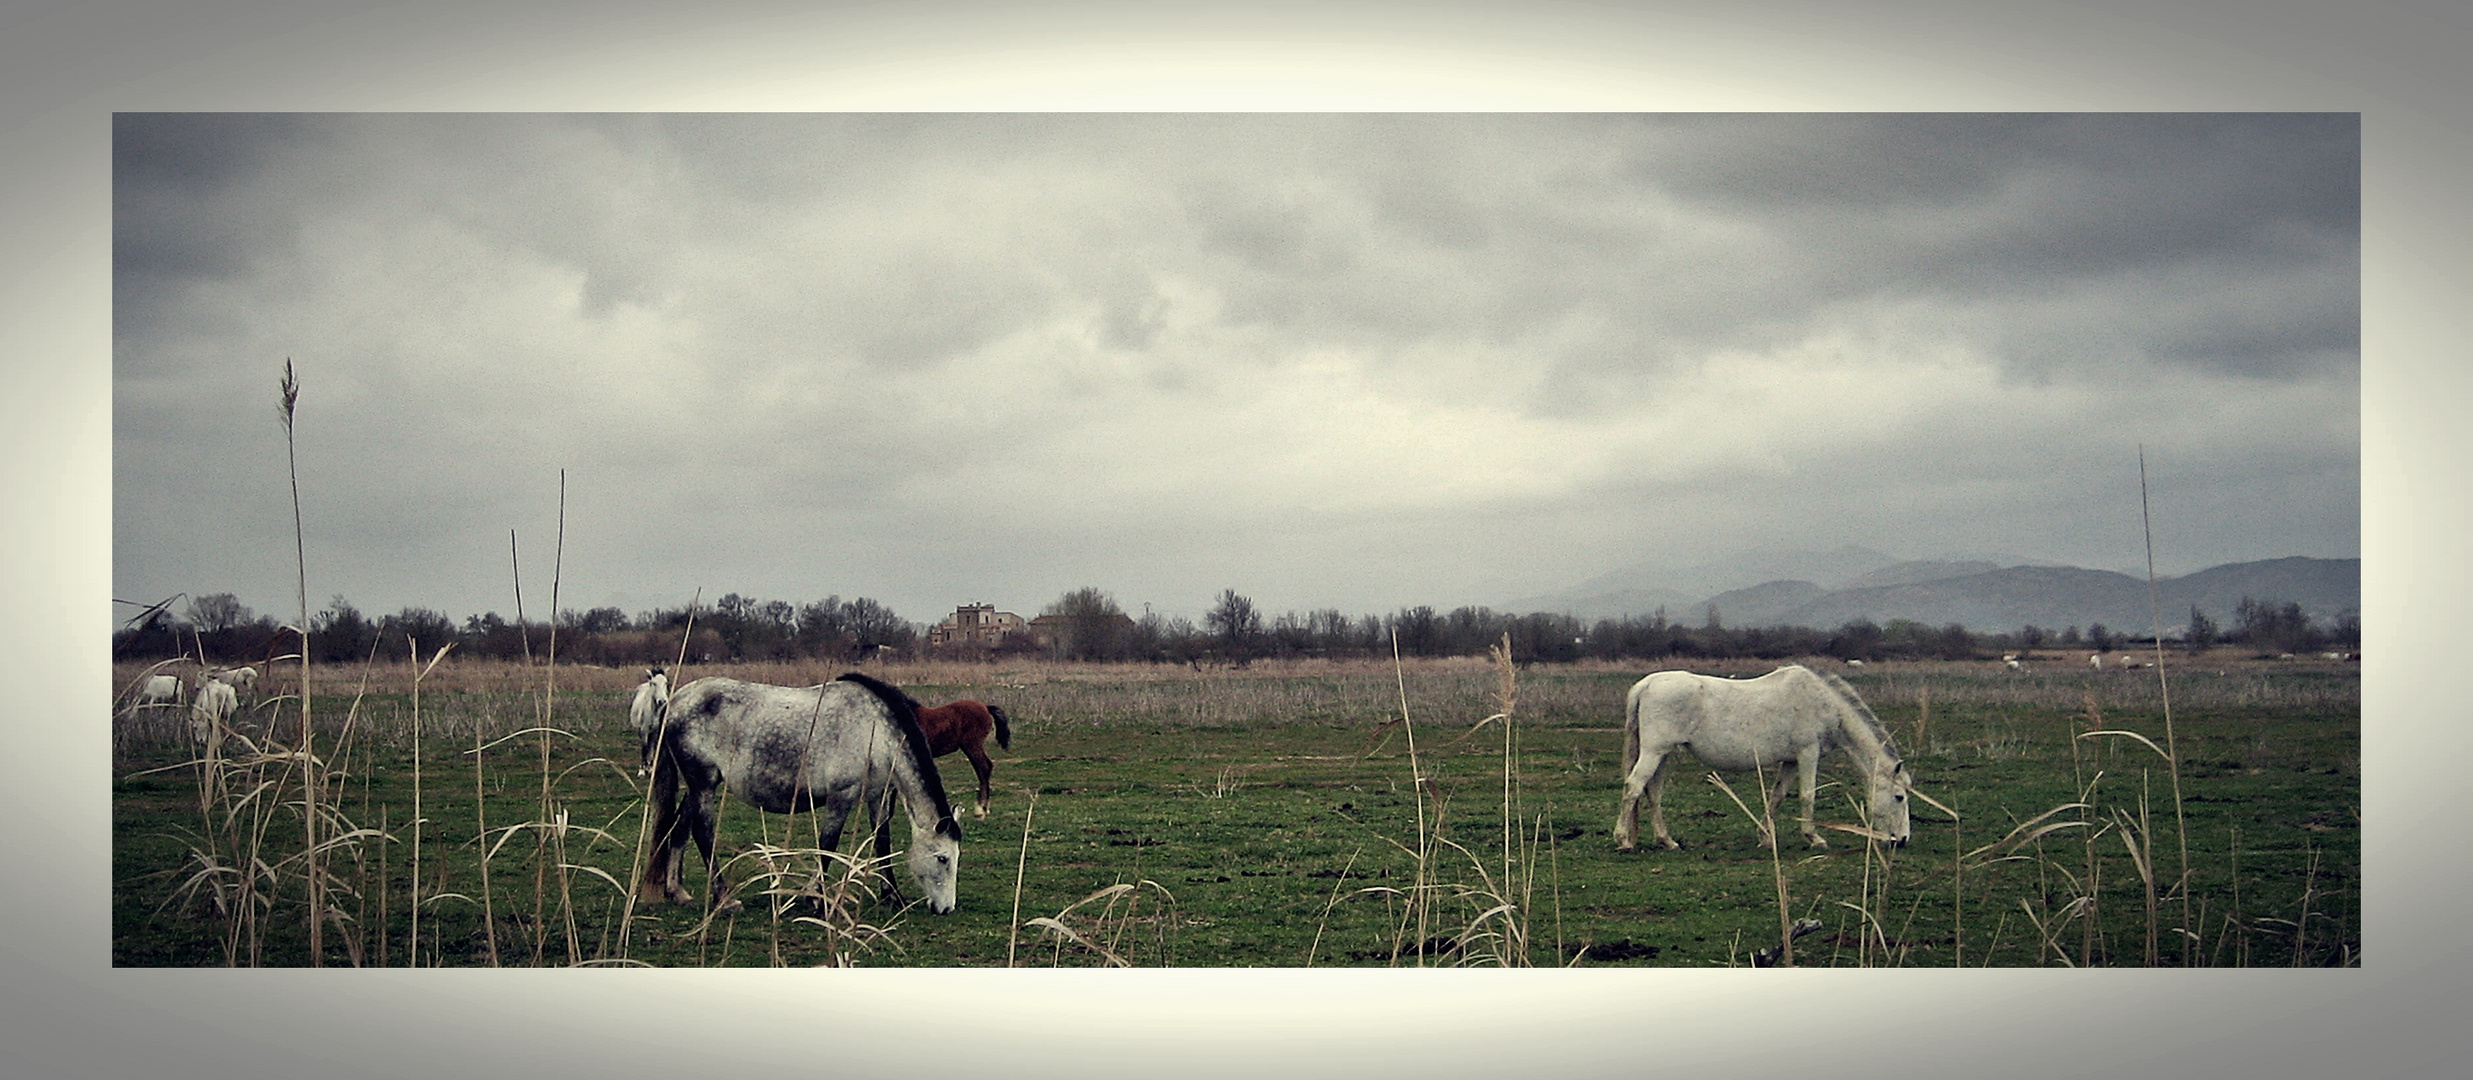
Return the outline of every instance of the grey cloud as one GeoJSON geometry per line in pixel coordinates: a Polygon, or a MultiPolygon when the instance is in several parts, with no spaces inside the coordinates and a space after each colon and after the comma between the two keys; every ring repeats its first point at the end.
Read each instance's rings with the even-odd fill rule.
{"type": "MultiPolygon", "coordinates": [[[[933,608],[953,588],[1116,587],[1122,600],[1185,604],[1232,585],[1313,605],[1465,601],[1481,579],[1517,596],[1558,588],[1555,569],[1804,530],[1912,554],[1897,530],[1970,536],[1972,546],[2080,558],[2088,469],[2168,429],[2181,456],[2211,445],[2274,449],[2207,419],[2226,393],[2347,417],[2357,412],[2357,132],[2350,117],[1648,117],[1492,116],[392,116],[123,123],[115,215],[117,567],[147,581],[267,562],[248,542],[202,541],[203,556],[163,551],[150,537],[201,512],[200,484],[237,491],[250,530],[286,522],[269,388],[284,355],[302,361],[321,543],[356,600],[429,564],[476,599],[413,598],[447,608],[493,603],[505,527],[541,535],[559,467],[574,469],[579,535],[608,546],[598,573],[642,597],[704,584],[768,595],[880,595],[897,585],[933,608]],[[1853,388],[1892,378],[1920,399],[1814,407],[1797,379],[1853,388]],[[1917,356],[1997,371],[1995,384],[1944,387],[1909,369],[1917,356]],[[1730,386],[1795,418],[1703,416],[1730,386]],[[1538,545],[1535,562],[1489,560],[1487,536],[1506,528],[1538,545]],[[1693,457],[1731,423],[1751,433],[1738,460],[1693,457]]],[[[2316,478],[2359,457],[2337,423],[2285,432],[2293,453],[2252,457],[2316,478]]],[[[2343,500],[2312,494],[2316,543],[2345,544],[2343,500]]],[[[2258,485],[2211,463],[2227,488],[2258,485]]]]}

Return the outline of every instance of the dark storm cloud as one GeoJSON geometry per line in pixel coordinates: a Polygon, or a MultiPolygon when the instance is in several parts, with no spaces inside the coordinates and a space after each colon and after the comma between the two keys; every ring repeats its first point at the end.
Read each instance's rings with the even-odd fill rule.
{"type": "MultiPolygon", "coordinates": [[[[1701,118],[1649,123],[1672,131],[1633,165],[1644,182],[1794,242],[1797,269],[1780,279],[1782,303],[1809,305],[1878,298],[1935,299],[2037,312],[2053,295],[2104,291],[2108,298],[2085,324],[2050,327],[2051,337],[2129,338],[2133,358],[2267,372],[2323,360],[2358,338],[2359,130],[2353,114],[2302,115],[1962,116],[1701,118]]],[[[2084,363],[2084,354],[2030,345],[2008,354],[2019,362],[2084,363]]]]}

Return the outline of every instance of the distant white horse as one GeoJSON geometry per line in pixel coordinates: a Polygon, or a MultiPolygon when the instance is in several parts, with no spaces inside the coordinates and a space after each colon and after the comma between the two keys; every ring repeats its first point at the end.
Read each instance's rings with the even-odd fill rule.
{"type": "Polygon", "coordinates": [[[231,685],[213,678],[202,678],[191,708],[192,731],[193,739],[200,743],[207,743],[214,727],[227,723],[238,708],[237,693],[231,685]]]}
{"type": "Polygon", "coordinates": [[[180,681],[176,676],[159,674],[145,677],[139,685],[137,694],[133,702],[132,709],[162,706],[177,706],[180,698],[180,681]]]}
{"type": "Polygon", "coordinates": [[[1870,827],[1903,846],[1911,834],[1906,794],[1912,781],[1882,723],[1842,679],[1790,664],[1753,680],[1733,680],[1678,671],[1655,672],[1636,683],[1628,694],[1624,724],[1626,780],[1614,832],[1620,851],[1637,846],[1639,800],[1648,797],[1654,839],[1666,849],[1679,849],[1662,817],[1662,783],[1674,753],[1686,749],[1710,768],[1733,771],[1774,770],[1779,777],[1765,804],[1772,812],[1784,798],[1788,779],[1800,775],[1802,802],[1801,832],[1814,848],[1827,847],[1812,824],[1818,761],[1827,750],[1844,747],[1868,776],[1870,827]]]}

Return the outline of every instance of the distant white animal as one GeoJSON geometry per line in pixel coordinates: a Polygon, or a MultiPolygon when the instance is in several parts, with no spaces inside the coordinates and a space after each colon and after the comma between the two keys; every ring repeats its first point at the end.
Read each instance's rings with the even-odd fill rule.
{"type": "Polygon", "coordinates": [[[2019,658],[2017,654],[2013,653],[2006,653],[2002,656],[2004,661],[2017,661],[2019,658]]]}
{"type": "Polygon", "coordinates": [[[2014,657],[2009,657],[2004,659],[2007,668],[2011,670],[2022,670],[2022,663],[2014,657]]]}
{"type": "Polygon", "coordinates": [[[146,677],[139,687],[133,708],[140,708],[178,704],[180,697],[180,679],[171,675],[154,675],[146,677]]]}
{"type": "Polygon", "coordinates": [[[630,720],[640,735],[643,764],[649,768],[654,762],[653,755],[664,717],[669,694],[667,676],[661,668],[655,667],[648,670],[646,681],[639,686],[630,707],[630,720]]]}
{"type": "Polygon", "coordinates": [[[1636,846],[1638,803],[1647,796],[1654,839],[1666,849],[1678,849],[1662,818],[1662,782],[1675,752],[1688,749],[1704,766],[1729,771],[1776,770],[1778,779],[1765,804],[1772,810],[1783,800],[1790,778],[1801,777],[1802,833],[1813,848],[1827,847],[1812,824],[1818,761],[1827,750],[1844,747],[1868,776],[1870,826],[1902,846],[1911,835],[1906,794],[1912,782],[1881,722],[1842,679],[1790,664],[1753,680],[1733,681],[1681,671],[1656,672],[1637,682],[1628,694],[1624,722],[1625,783],[1614,834],[1621,851],[1636,846]]]}
{"type": "Polygon", "coordinates": [[[2101,654],[2094,654],[2089,657],[2091,664],[2095,670],[2102,670],[2103,665],[2101,654]]]}
{"type": "Polygon", "coordinates": [[[202,678],[191,711],[193,739],[201,744],[207,742],[212,731],[217,727],[227,723],[238,707],[237,693],[229,684],[210,678],[202,678]]]}
{"type": "Polygon", "coordinates": [[[226,669],[216,672],[213,677],[217,681],[243,692],[252,690],[259,674],[255,667],[243,667],[226,669]]]}
{"type": "Polygon", "coordinates": [[[1848,659],[1844,662],[1851,667],[1861,667],[1865,665],[1864,661],[1860,659],[1848,659]]]}

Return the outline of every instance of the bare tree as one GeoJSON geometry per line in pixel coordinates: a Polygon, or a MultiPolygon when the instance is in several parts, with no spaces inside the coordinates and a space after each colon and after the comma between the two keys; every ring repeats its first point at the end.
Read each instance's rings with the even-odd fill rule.
{"type": "Polygon", "coordinates": [[[187,604],[187,620],[201,633],[216,634],[251,622],[254,617],[248,608],[240,603],[232,593],[222,593],[196,597],[187,604]]]}
{"type": "Polygon", "coordinates": [[[1254,645],[1261,632],[1262,620],[1252,601],[1231,589],[1226,589],[1205,618],[1206,627],[1219,642],[1225,654],[1240,662],[1250,659],[1254,645]]]}

